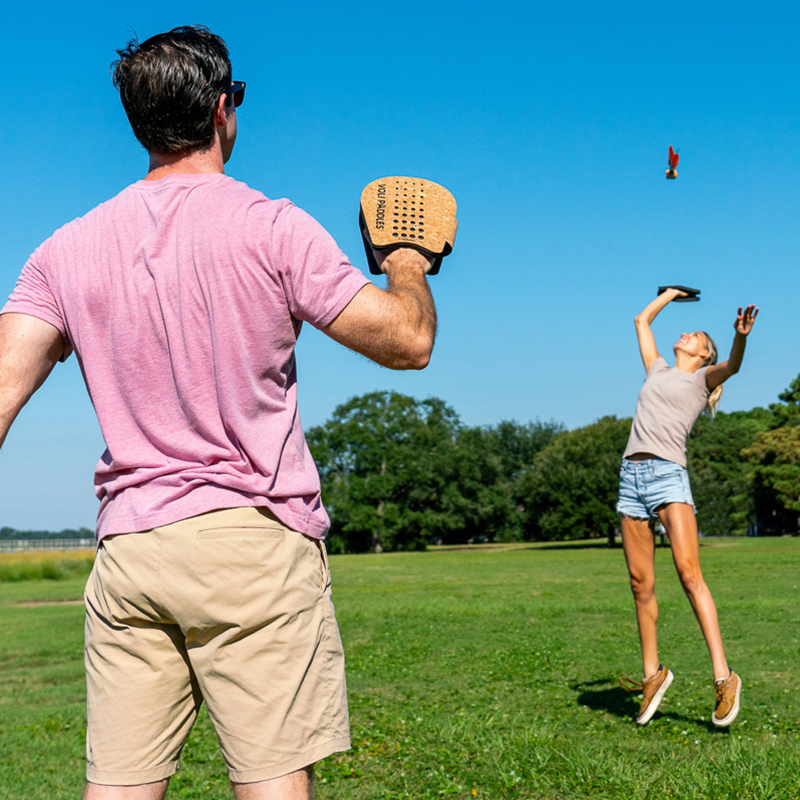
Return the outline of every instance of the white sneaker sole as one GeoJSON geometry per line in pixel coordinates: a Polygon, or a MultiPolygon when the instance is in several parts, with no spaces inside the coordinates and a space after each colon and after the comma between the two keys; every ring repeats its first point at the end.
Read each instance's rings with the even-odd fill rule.
{"type": "MultiPolygon", "coordinates": [[[[659,707],[660,703],[673,680],[674,676],[671,670],[668,669],[668,673],[666,678],[648,706],[644,714],[637,718],[637,724],[644,725],[648,723],[659,707]]],[[[737,697],[737,710],[738,708],[738,695],[737,697]]]]}
{"type": "Polygon", "coordinates": [[[715,726],[720,727],[727,727],[733,722],[738,714],[740,706],[741,678],[738,677],[734,706],[727,716],[721,719],[718,719],[712,714],[712,721],[715,726]]]}

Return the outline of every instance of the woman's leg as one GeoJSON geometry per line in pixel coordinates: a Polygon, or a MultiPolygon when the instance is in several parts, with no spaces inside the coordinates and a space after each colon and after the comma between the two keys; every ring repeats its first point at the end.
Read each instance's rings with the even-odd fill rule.
{"type": "Polygon", "coordinates": [[[669,503],[658,510],[660,519],[669,537],[674,562],[684,589],[691,604],[700,626],[711,656],[715,681],[730,675],[724,651],[715,603],[702,575],[699,560],[699,549],[697,525],[693,506],[683,503],[669,503]]]}
{"type": "Polygon", "coordinates": [[[658,609],[655,593],[654,550],[654,539],[649,521],[622,516],[621,523],[623,548],[631,581],[631,587],[635,602],[643,662],[643,673],[645,678],[651,678],[658,670],[660,665],[657,644],[657,631],[658,609]]]}

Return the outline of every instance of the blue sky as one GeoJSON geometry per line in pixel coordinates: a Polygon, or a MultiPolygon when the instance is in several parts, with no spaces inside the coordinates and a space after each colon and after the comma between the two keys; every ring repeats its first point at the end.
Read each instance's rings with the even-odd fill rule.
{"type": "MultiPolygon", "coordinates": [[[[800,370],[797,314],[800,109],[800,5],[785,3],[588,3],[381,3],[213,4],[205,2],[84,3],[78,12],[64,4],[18,4],[7,16],[2,60],[8,115],[4,130],[6,158],[0,217],[0,298],[8,295],[28,254],[53,231],[144,175],[147,158],[130,133],[107,67],[131,34],[141,39],[179,24],[203,23],[224,37],[231,50],[235,78],[248,81],[247,99],[239,114],[239,139],[227,173],[274,197],[286,196],[321,220],[356,264],[366,270],[356,222],[359,192],[373,178],[395,174],[423,176],[446,185],[457,196],[460,226],[455,251],[432,282],[441,329],[431,365],[422,373],[392,374],[305,328],[298,347],[301,414],[306,427],[322,423],[339,403],[370,390],[385,389],[445,399],[468,424],[554,419],[574,428],[608,414],[630,416],[642,378],[632,320],[662,283],[677,282],[702,288],[702,302],[668,307],[654,325],[664,355],[683,330],[707,329],[727,354],[737,305],[756,301],[762,308],[741,372],[726,386],[723,411],[772,403],[800,370]],[[677,181],[664,178],[668,145],[681,148],[677,181]]],[[[93,524],[96,509],[91,472],[104,446],[74,358],[59,367],[18,419],[0,456],[0,526],[56,529],[93,524]]]]}

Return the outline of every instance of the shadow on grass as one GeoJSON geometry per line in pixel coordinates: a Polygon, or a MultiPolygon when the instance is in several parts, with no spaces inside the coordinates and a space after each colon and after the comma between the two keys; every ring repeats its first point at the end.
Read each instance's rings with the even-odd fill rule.
{"type": "MultiPolygon", "coordinates": [[[[600,540],[589,542],[580,542],[575,544],[559,543],[548,544],[544,543],[539,543],[533,546],[520,549],[544,551],[553,550],[610,550],[622,552],[622,546],[621,542],[617,542],[614,546],[609,546],[607,539],[600,539],[600,540]]],[[[660,542],[656,541],[656,548],[662,548],[669,549],[670,546],[668,540],[660,542]]]]}
{"type": "Polygon", "coordinates": [[[638,704],[630,693],[618,686],[608,686],[614,681],[608,678],[595,681],[574,685],[572,689],[578,692],[577,704],[599,711],[605,711],[621,718],[637,717],[638,711],[638,704]],[[606,688],[589,688],[599,686],[606,688]]]}
{"type": "MultiPolygon", "coordinates": [[[[578,693],[576,700],[579,705],[598,711],[604,711],[622,719],[635,719],[639,711],[639,701],[636,694],[627,691],[620,686],[608,685],[615,683],[615,679],[602,679],[574,685],[571,688],[578,693]]],[[[730,728],[718,729],[712,722],[690,717],[673,711],[657,711],[654,718],[664,717],[683,724],[690,724],[711,731],[717,731],[721,733],[729,732],[730,728]]]]}
{"type": "MultiPolygon", "coordinates": [[[[573,684],[572,689],[578,693],[577,700],[578,705],[585,706],[595,711],[604,711],[622,719],[628,719],[635,720],[639,712],[639,704],[638,695],[627,691],[620,686],[614,686],[614,678],[604,678],[599,680],[573,684]]],[[[665,717],[683,725],[691,725],[719,735],[725,735],[730,734],[731,728],[718,728],[714,723],[707,719],[703,720],[697,717],[688,717],[684,714],[679,714],[674,711],[656,711],[654,718],[665,717]]]]}
{"type": "Polygon", "coordinates": [[[596,550],[600,550],[617,549],[621,551],[621,544],[610,549],[607,540],[599,540],[595,542],[583,542],[574,544],[560,543],[548,544],[542,543],[538,543],[534,546],[522,548],[528,550],[548,551],[553,550],[583,550],[587,549],[596,550]]]}

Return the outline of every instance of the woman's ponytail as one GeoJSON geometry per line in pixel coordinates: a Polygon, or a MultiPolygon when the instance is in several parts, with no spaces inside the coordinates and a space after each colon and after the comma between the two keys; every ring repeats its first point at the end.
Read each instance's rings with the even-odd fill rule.
{"type": "MultiPolygon", "coordinates": [[[[705,412],[712,420],[715,416],[723,391],[723,385],[719,384],[708,396],[705,412]]],[[[717,364],[717,348],[712,338],[705,332],[703,332],[707,341],[707,348],[709,355],[704,365],[705,367],[717,364]]]]}

